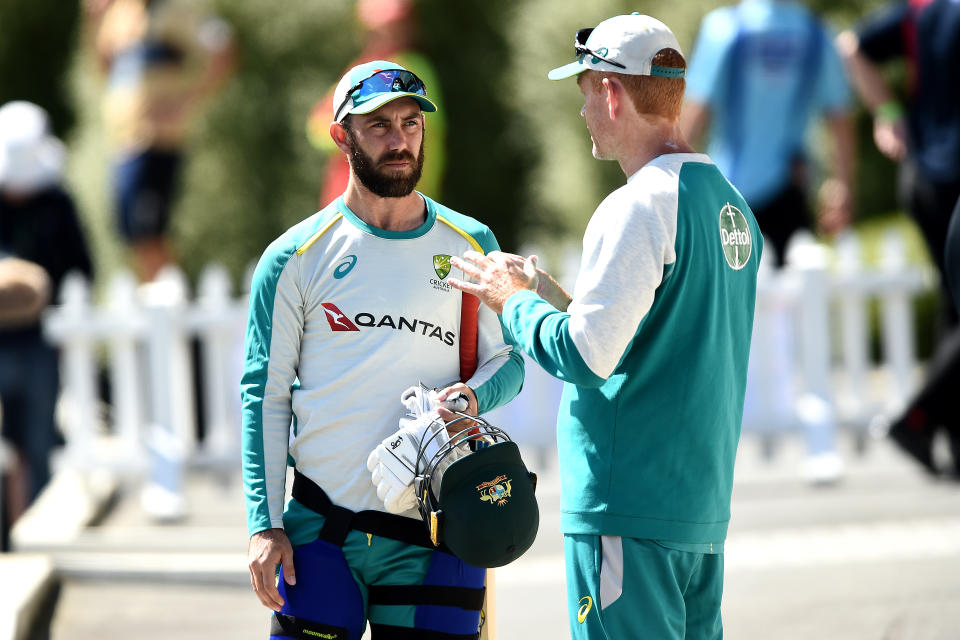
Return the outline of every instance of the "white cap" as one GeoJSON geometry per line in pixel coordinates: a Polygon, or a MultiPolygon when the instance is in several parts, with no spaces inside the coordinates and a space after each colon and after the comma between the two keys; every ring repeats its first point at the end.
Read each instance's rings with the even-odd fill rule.
{"type": "Polygon", "coordinates": [[[662,22],[649,16],[635,13],[628,15],[620,15],[605,20],[591,31],[583,46],[591,52],[581,53],[576,61],[552,70],[548,74],[548,79],[557,80],[573,76],[589,69],[633,75],[648,75],[672,78],[683,77],[685,71],[681,68],[658,67],[652,64],[653,57],[663,49],[673,49],[682,54],[678,41],[669,28],[662,22]]]}
{"type": "Polygon", "coordinates": [[[61,182],[66,152],[63,144],[50,133],[47,113],[40,106],[24,101],[12,101],[0,108],[0,187],[21,192],[32,193],[61,182]]]}

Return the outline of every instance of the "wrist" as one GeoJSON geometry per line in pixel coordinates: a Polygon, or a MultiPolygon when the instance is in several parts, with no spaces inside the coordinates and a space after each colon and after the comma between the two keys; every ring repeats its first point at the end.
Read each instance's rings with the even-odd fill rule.
{"type": "Polygon", "coordinates": [[[901,104],[896,100],[889,100],[877,106],[874,110],[874,117],[879,120],[887,122],[894,122],[904,117],[904,110],[901,104]]]}

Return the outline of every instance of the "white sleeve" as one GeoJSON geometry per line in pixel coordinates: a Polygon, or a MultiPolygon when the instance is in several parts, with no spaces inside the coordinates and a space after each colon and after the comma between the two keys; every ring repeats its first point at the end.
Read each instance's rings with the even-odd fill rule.
{"type": "Polygon", "coordinates": [[[470,380],[472,388],[478,387],[489,381],[501,366],[512,350],[511,346],[504,341],[501,327],[497,314],[481,303],[478,314],[478,366],[477,370],[470,380]]]}
{"type": "Polygon", "coordinates": [[[655,292],[663,280],[665,272],[676,260],[675,247],[677,220],[677,202],[676,177],[659,171],[645,171],[605,199],[592,217],[585,233],[582,259],[571,303],[568,308],[570,335],[586,365],[599,377],[606,378],[614,371],[653,303],[655,292]],[[672,178],[674,189],[667,184],[672,178]]]}

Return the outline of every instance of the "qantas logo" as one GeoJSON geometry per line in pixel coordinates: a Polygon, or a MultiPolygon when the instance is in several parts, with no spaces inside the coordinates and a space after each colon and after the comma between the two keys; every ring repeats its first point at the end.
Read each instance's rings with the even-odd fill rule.
{"type": "Polygon", "coordinates": [[[352,320],[333,303],[325,302],[321,304],[325,312],[328,323],[332,331],[360,331],[359,327],[372,328],[387,328],[399,331],[405,330],[422,335],[426,337],[435,338],[450,346],[455,345],[456,335],[453,331],[445,331],[439,325],[414,318],[409,318],[402,316],[395,317],[387,313],[379,318],[373,314],[366,312],[357,313],[352,320]]]}
{"type": "Polygon", "coordinates": [[[333,331],[359,331],[358,327],[338,308],[333,303],[321,303],[326,315],[329,325],[333,331]]]}

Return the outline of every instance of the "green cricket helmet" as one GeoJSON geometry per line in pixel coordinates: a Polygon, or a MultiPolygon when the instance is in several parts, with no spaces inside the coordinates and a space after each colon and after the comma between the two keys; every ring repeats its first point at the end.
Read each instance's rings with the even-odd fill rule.
{"type": "Polygon", "coordinates": [[[455,555],[472,566],[490,568],[506,565],[521,556],[535,541],[539,523],[539,511],[534,492],[536,476],[528,471],[521,457],[518,447],[503,430],[478,417],[454,411],[460,417],[453,421],[476,421],[478,425],[466,428],[449,438],[429,460],[423,455],[427,442],[422,443],[416,466],[415,488],[420,511],[434,545],[444,544],[455,555]],[[471,448],[468,454],[462,455],[463,447],[471,448]]]}

